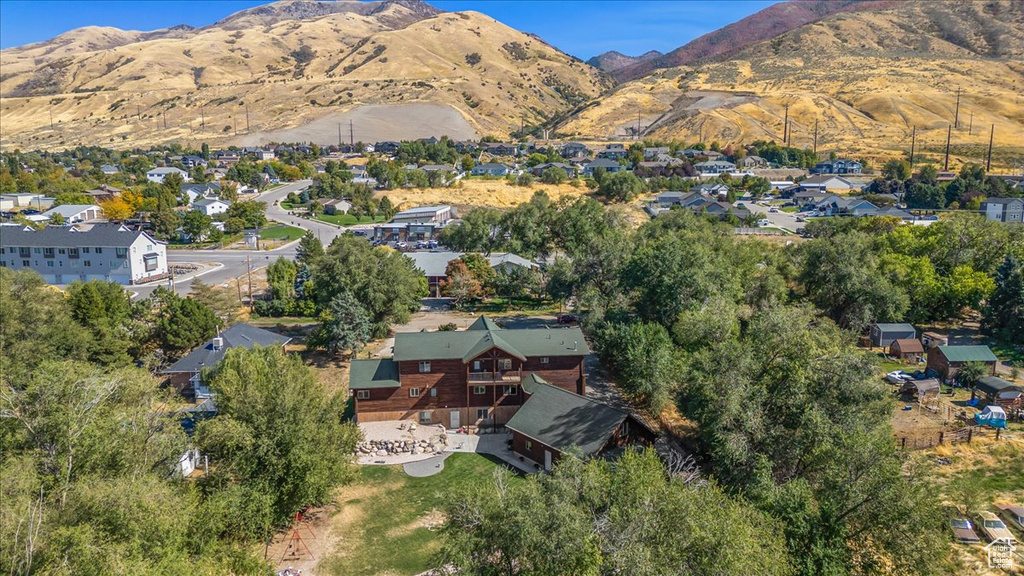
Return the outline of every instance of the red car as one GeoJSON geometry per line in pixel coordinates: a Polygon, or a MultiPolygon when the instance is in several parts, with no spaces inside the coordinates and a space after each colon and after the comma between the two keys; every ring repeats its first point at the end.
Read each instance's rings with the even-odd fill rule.
{"type": "Polygon", "coordinates": [[[563,324],[570,325],[578,323],[578,319],[576,315],[570,314],[560,314],[557,318],[557,324],[563,324]]]}

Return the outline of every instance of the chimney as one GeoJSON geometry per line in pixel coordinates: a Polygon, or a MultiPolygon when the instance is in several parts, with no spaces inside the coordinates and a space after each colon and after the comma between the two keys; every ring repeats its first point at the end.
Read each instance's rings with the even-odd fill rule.
{"type": "Polygon", "coordinates": [[[574,345],[572,350],[575,351],[578,349],[578,341],[574,341],[574,345]]]}
{"type": "Polygon", "coordinates": [[[212,339],[212,343],[214,351],[215,350],[220,350],[223,346],[223,338],[219,336],[212,339]]]}

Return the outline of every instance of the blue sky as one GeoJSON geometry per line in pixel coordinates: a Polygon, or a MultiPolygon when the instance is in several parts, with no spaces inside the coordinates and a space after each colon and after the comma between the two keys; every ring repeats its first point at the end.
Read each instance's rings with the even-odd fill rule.
{"type": "MultiPolygon", "coordinates": [[[[754,13],[772,4],[775,0],[689,1],[607,0],[602,1],[478,0],[439,0],[431,4],[446,11],[473,10],[484,13],[517,29],[537,34],[557,48],[584,59],[612,49],[633,56],[654,48],[663,52],[674,49],[699,36],[754,13]]],[[[164,0],[121,1],[99,0],[0,0],[0,47],[5,48],[45,40],[72,29],[90,25],[111,26],[123,29],[150,30],[181,24],[204,26],[240,10],[266,3],[258,0],[230,0],[208,1],[164,0]]]]}

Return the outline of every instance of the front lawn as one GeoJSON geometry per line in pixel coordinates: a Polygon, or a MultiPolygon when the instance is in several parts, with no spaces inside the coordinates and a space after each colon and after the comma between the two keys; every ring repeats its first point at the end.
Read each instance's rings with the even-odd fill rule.
{"type": "Polygon", "coordinates": [[[384,222],[387,220],[382,216],[371,217],[365,216],[358,218],[348,214],[337,214],[333,215],[319,214],[314,219],[342,226],[349,226],[357,224],[363,224],[384,222]]]}
{"type": "Polygon", "coordinates": [[[293,226],[279,225],[260,230],[260,238],[266,240],[283,240],[287,242],[301,238],[305,232],[301,229],[293,226]]]}
{"type": "MultiPolygon", "coordinates": [[[[492,481],[494,470],[499,466],[498,462],[480,454],[455,453],[448,458],[441,473],[427,478],[413,478],[406,475],[400,466],[363,466],[355,483],[343,488],[339,494],[337,511],[330,520],[332,533],[340,536],[337,548],[320,562],[319,571],[338,576],[366,576],[400,574],[408,575],[421,573],[429,568],[432,555],[438,551],[441,543],[438,528],[443,519],[439,511],[449,500],[458,488],[474,483],[492,481]]],[[[520,477],[512,477],[511,482],[522,482],[520,477]]]]}

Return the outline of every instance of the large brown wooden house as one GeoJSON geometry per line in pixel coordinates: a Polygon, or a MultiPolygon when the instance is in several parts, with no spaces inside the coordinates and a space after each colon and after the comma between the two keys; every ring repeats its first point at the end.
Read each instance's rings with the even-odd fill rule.
{"type": "Polygon", "coordinates": [[[447,427],[505,425],[526,401],[521,385],[525,377],[534,374],[553,386],[581,395],[585,394],[586,384],[583,361],[589,350],[580,328],[502,329],[487,317],[482,316],[464,331],[396,333],[393,357],[353,361],[350,374],[350,389],[354,397],[356,418],[361,422],[412,419],[424,424],[442,424],[447,427]]]}

